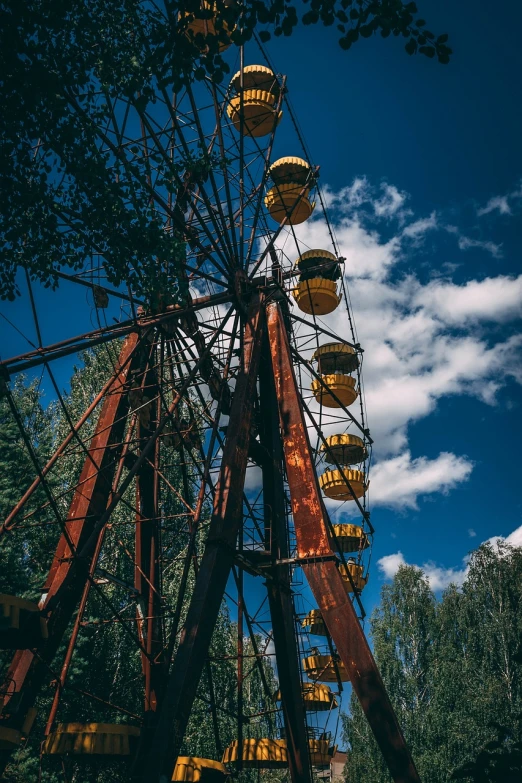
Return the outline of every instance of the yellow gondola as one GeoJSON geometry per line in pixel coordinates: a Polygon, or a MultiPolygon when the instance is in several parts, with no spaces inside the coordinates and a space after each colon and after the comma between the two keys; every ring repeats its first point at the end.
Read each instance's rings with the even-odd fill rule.
{"type": "Polygon", "coordinates": [[[301,223],[308,219],[313,211],[315,204],[309,201],[308,196],[313,183],[311,167],[305,160],[297,157],[285,157],[274,162],[271,166],[268,173],[275,185],[267,191],[265,198],[265,204],[271,216],[276,222],[280,223],[286,218],[288,223],[293,225],[301,223]]]}
{"type": "Polygon", "coordinates": [[[315,654],[302,659],[304,673],[312,680],[323,682],[338,682],[338,674],[341,682],[349,682],[349,675],[341,659],[336,661],[329,655],[325,655],[315,654]]]}
{"type": "Polygon", "coordinates": [[[299,282],[293,290],[292,294],[300,310],[308,314],[325,315],[334,311],[340,302],[340,298],[337,293],[337,285],[334,281],[319,277],[299,282]]]}
{"type": "Polygon", "coordinates": [[[327,635],[326,627],[320,611],[317,609],[312,609],[305,617],[302,622],[302,628],[309,631],[312,635],[325,636],[327,635]]]}
{"type": "Polygon", "coordinates": [[[317,362],[318,366],[319,372],[323,374],[347,374],[356,370],[359,365],[359,361],[358,356],[354,348],[344,343],[331,342],[319,346],[312,356],[312,360],[317,362]]]}
{"type": "Polygon", "coordinates": [[[342,406],[348,407],[358,398],[358,392],[355,387],[356,379],[348,375],[340,374],[327,374],[313,379],[311,388],[317,401],[322,405],[333,408],[338,408],[342,406]]]}
{"type": "MultiPolygon", "coordinates": [[[[328,711],[332,709],[336,709],[339,705],[336,697],[328,686],[318,683],[303,683],[301,687],[305,711],[316,712],[328,711]]],[[[277,691],[275,698],[276,701],[281,701],[281,692],[277,691]]]]}
{"type": "Polygon", "coordinates": [[[272,70],[266,66],[258,65],[251,65],[244,68],[243,73],[243,126],[240,117],[241,103],[240,87],[241,77],[241,71],[235,74],[231,82],[231,87],[237,94],[230,98],[227,108],[227,113],[237,131],[255,137],[261,137],[271,132],[279,122],[282,116],[282,111],[276,109],[280,93],[280,86],[272,70]]]}
{"type": "Polygon", "coordinates": [[[140,734],[139,727],[122,724],[90,723],[63,723],[57,725],[56,729],[47,737],[43,745],[42,753],[49,755],[62,755],[66,754],[95,756],[129,756],[133,754],[140,734]]]}
{"type": "Polygon", "coordinates": [[[364,472],[352,469],[345,468],[341,470],[328,470],[319,476],[319,484],[325,496],[334,499],[345,501],[349,501],[354,499],[354,493],[357,498],[362,497],[367,489],[367,485],[364,472]]]}
{"type": "Polygon", "coordinates": [[[358,436],[346,433],[330,435],[321,446],[320,451],[324,454],[326,462],[332,464],[349,465],[361,463],[367,458],[367,451],[363,440],[358,436]]]}
{"type": "MultiPolygon", "coordinates": [[[[242,764],[245,769],[278,769],[288,767],[286,741],[281,739],[262,738],[260,739],[245,739],[242,743],[242,764]]],[[[223,764],[234,764],[239,762],[239,742],[235,740],[225,749],[222,760],[223,764]]]]}
{"type": "Polygon", "coordinates": [[[293,296],[301,310],[309,314],[323,315],[332,312],[338,306],[340,299],[338,295],[336,281],[340,275],[338,259],[334,254],[325,250],[317,249],[304,252],[294,264],[299,270],[299,278],[297,286],[293,289],[293,296]]]}
{"type": "MultiPolygon", "coordinates": [[[[208,0],[202,0],[201,9],[206,12],[211,12],[207,18],[199,18],[194,15],[187,25],[186,32],[189,36],[196,36],[201,35],[205,37],[211,35],[217,35],[223,32],[227,33],[227,39],[232,30],[223,22],[223,28],[219,31],[216,24],[217,17],[216,10],[216,3],[208,0]]],[[[230,46],[231,42],[220,41],[218,45],[219,53],[225,50],[230,46]]],[[[184,16],[189,16],[189,13],[185,13],[184,16]]]]}
{"type": "Polygon", "coordinates": [[[184,781],[192,783],[217,783],[225,779],[227,775],[227,771],[223,763],[211,759],[195,757],[188,757],[180,756],[177,761],[171,781],[184,781]]]}
{"type": "Polygon", "coordinates": [[[337,750],[337,746],[330,746],[328,739],[311,739],[309,742],[310,760],[313,767],[322,767],[329,766],[333,756],[337,750]]]}
{"type": "Polygon", "coordinates": [[[354,552],[365,549],[369,546],[369,539],[360,526],[349,523],[333,524],[333,530],[338,548],[341,552],[354,552]]]}
{"type": "Polygon", "coordinates": [[[349,560],[345,566],[342,562],[339,566],[339,570],[346,587],[348,593],[354,592],[354,590],[361,592],[367,583],[368,578],[363,576],[363,567],[352,560],[349,560]]]}

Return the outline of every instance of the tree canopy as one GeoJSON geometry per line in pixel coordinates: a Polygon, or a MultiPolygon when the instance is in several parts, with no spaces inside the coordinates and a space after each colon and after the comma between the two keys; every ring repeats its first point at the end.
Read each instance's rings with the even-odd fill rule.
{"type": "Polygon", "coordinates": [[[172,301],[180,295],[179,284],[171,284],[184,257],[184,245],[176,231],[165,231],[165,207],[186,172],[218,165],[202,151],[200,160],[174,159],[155,146],[149,126],[157,102],[172,112],[172,95],[190,81],[211,80],[218,85],[231,70],[219,51],[221,42],[237,45],[257,35],[261,41],[292,34],[299,23],[332,26],[343,50],[374,34],[405,39],[405,48],[447,64],[451,53],[446,34],[435,36],[418,15],[416,3],[399,0],[303,0],[294,5],[284,0],[251,0],[244,4],[218,0],[212,5],[195,0],[92,0],[88,3],[75,3],[70,0],[0,1],[0,99],[2,103],[0,157],[0,236],[3,247],[3,262],[0,268],[0,298],[13,299],[19,292],[15,273],[20,265],[45,286],[56,286],[61,267],[77,272],[94,253],[102,257],[108,281],[116,286],[126,282],[138,296],[152,297],[158,286],[170,291],[172,301]],[[194,18],[207,18],[216,13],[215,34],[193,36],[187,29],[194,18]],[[135,126],[124,139],[120,131],[122,115],[131,110],[135,116],[135,126]],[[149,150],[142,143],[143,136],[149,136],[149,150]]]}
{"type": "MultiPolygon", "coordinates": [[[[522,773],[522,550],[501,543],[494,547],[486,543],[471,555],[467,577],[461,589],[451,585],[438,601],[430,588],[427,578],[416,567],[401,567],[392,583],[383,587],[381,601],[372,617],[371,626],[376,659],[424,783],[445,783],[451,779],[471,783],[496,783],[520,780],[522,773]]],[[[351,748],[345,775],[348,782],[387,783],[390,779],[358,703],[352,698],[349,716],[345,718],[345,734],[351,748]]]]}

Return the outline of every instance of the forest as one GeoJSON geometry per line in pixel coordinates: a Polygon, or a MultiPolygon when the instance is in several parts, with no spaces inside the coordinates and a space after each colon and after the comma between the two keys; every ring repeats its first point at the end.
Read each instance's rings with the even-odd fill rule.
{"type": "MultiPolygon", "coordinates": [[[[376,659],[424,783],[444,783],[455,780],[477,783],[514,783],[522,778],[522,550],[500,543],[483,545],[471,554],[466,578],[462,587],[451,586],[437,599],[422,571],[412,566],[401,566],[392,583],[383,585],[380,602],[371,619],[371,633],[376,659]]],[[[352,697],[349,715],[344,717],[345,740],[351,748],[345,776],[347,783],[388,783],[391,779],[384,765],[357,700],[352,697]]]]}

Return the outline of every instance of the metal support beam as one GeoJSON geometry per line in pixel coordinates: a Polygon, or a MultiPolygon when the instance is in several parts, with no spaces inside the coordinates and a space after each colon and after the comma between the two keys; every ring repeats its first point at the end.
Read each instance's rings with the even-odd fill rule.
{"type": "MultiPolygon", "coordinates": [[[[117,379],[104,401],[97,425],[67,517],[44,588],[40,606],[48,621],[48,638],[35,656],[32,650],[19,650],[15,654],[7,675],[10,686],[0,705],[0,725],[20,730],[28,710],[33,704],[67,628],[80,599],[89,573],[92,557],[78,564],[77,553],[88,539],[95,524],[106,509],[112,489],[112,484],[124,431],[128,406],[126,387],[127,376],[134,360],[129,363],[127,359],[134,350],[139,336],[133,332],[126,340],[119,358],[120,368],[117,379]],[[69,578],[74,565],[74,579],[69,578]]],[[[0,772],[9,761],[10,751],[4,750],[0,752],[0,772]]]]}
{"type": "MultiPolygon", "coordinates": [[[[283,452],[279,431],[279,416],[273,376],[271,371],[260,372],[261,443],[269,457],[263,461],[263,497],[265,528],[265,549],[270,551],[271,557],[270,578],[266,582],[275,650],[279,684],[283,711],[290,777],[293,783],[311,783],[305,712],[302,695],[298,647],[296,637],[290,567],[288,563],[289,553],[285,506],[283,452]]],[[[270,368],[270,347],[266,338],[263,347],[263,367],[270,368]]]]}
{"type": "MultiPolygon", "coordinates": [[[[137,591],[137,625],[138,635],[145,652],[141,653],[145,700],[144,704],[145,718],[147,724],[148,713],[156,711],[164,683],[165,673],[163,629],[161,620],[162,610],[160,588],[159,558],[160,554],[159,505],[159,475],[154,466],[159,464],[160,439],[154,443],[154,459],[144,462],[136,476],[136,494],[135,571],[134,584],[137,591]]],[[[159,406],[160,402],[159,397],[149,404],[149,420],[140,421],[138,416],[138,437],[141,450],[156,427],[159,419],[159,406]]],[[[144,377],[144,390],[147,397],[152,398],[156,397],[156,379],[154,371],[148,371],[144,377]]]]}
{"type": "Polygon", "coordinates": [[[303,564],[303,570],[330,634],[349,673],[350,679],[395,783],[420,783],[420,779],[368,644],[344,585],[336,563],[329,556],[334,553],[325,519],[326,513],[316,477],[307,430],[292,362],[290,348],[281,310],[277,302],[267,306],[267,323],[283,441],[288,483],[290,489],[298,558],[329,558],[303,564]]]}
{"type": "Polygon", "coordinates": [[[253,406],[259,361],[263,320],[260,296],[255,293],[250,304],[244,330],[242,367],[237,377],[230,418],[214,500],[207,541],[179,645],[173,664],[143,779],[144,783],[164,783],[171,780],[209,648],[234,558],[237,538],[243,515],[243,491],[247,464],[253,406]]]}

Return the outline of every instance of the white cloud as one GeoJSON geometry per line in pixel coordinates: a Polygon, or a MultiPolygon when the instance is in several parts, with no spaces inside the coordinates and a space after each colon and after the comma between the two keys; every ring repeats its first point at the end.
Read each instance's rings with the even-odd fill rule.
{"type": "Polygon", "coordinates": [[[408,197],[407,193],[399,191],[396,186],[384,183],[380,186],[383,193],[381,197],[373,201],[373,208],[376,216],[380,217],[389,218],[399,215],[403,217],[405,214],[402,209],[408,197]]]}
{"type": "Polygon", "coordinates": [[[401,551],[397,552],[397,553],[385,556],[378,560],[378,566],[379,568],[387,579],[393,579],[400,567],[407,564],[401,551]]]}
{"type": "Polygon", "coordinates": [[[480,248],[490,253],[494,257],[499,259],[502,255],[502,249],[501,245],[498,245],[491,241],[476,240],[463,235],[461,235],[458,241],[458,245],[461,250],[466,250],[472,248],[480,248]]]}
{"type": "Polygon", "coordinates": [[[504,322],[522,316],[522,275],[516,278],[505,276],[499,276],[478,281],[473,279],[462,285],[458,285],[445,281],[435,280],[419,288],[414,298],[415,306],[424,308],[445,323],[464,326],[469,322],[487,321],[504,322]]]}
{"type": "MultiPolygon", "coordinates": [[[[463,568],[446,568],[429,561],[420,566],[407,563],[401,551],[384,556],[377,561],[378,567],[385,579],[393,579],[401,566],[411,565],[422,570],[428,579],[431,589],[438,592],[452,584],[461,586],[465,580],[469,569],[468,564],[468,555],[463,559],[463,568]]],[[[516,547],[522,547],[522,524],[506,537],[498,536],[491,537],[485,542],[494,546],[500,543],[504,543],[516,547]]],[[[472,537],[476,537],[476,532],[470,528],[467,533],[472,537]]]]}
{"type": "MultiPolygon", "coordinates": [[[[464,563],[463,569],[449,568],[445,568],[437,565],[430,560],[421,566],[414,566],[422,571],[427,578],[430,586],[433,591],[439,591],[445,589],[451,584],[461,586],[465,580],[468,572],[468,566],[464,563]]],[[[385,579],[393,579],[401,566],[412,565],[407,563],[401,551],[381,558],[376,562],[385,579]]]]}
{"type": "Polygon", "coordinates": [[[500,214],[511,214],[511,209],[508,202],[508,196],[495,196],[490,199],[487,203],[485,207],[477,209],[477,215],[480,216],[490,213],[496,210],[498,210],[500,214]]]}
{"type": "MultiPolygon", "coordinates": [[[[367,181],[357,180],[353,185],[331,196],[333,225],[340,253],[345,259],[345,273],[360,342],[364,348],[364,374],[368,417],[377,460],[408,453],[408,429],[411,424],[433,413],[442,399],[450,395],[469,395],[493,406],[499,390],[510,377],[522,382],[522,333],[516,332],[507,337],[490,330],[489,324],[511,324],[522,315],[522,277],[499,276],[457,284],[450,279],[420,280],[414,272],[406,276],[396,274],[398,263],[410,259],[412,238],[417,243],[437,227],[437,214],[413,221],[384,238],[365,206],[354,207],[354,201],[362,205],[362,190],[366,200],[371,189],[367,181]]],[[[311,248],[332,249],[328,228],[322,219],[315,218],[294,228],[302,251],[311,248]]],[[[342,306],[324,319],[326,327],[339,334],[346,334],[346,313],[342,306]]]]}
{"type": "Polygon", "coordinates": [[[522,525],[521,525],[505,538],[505,542],[510,545],[518,547],[522,546],[522,525]]]}
{"type": "Polygon", "coordinates": [[[437,229],[438,227],[438,222],[436,213],[434,210],[429,217],[416,220],[406,226],[402,232],[402,236],[414,239],[424,235],[427,231],[437,229]]]}
{"type": "Polygon", "coordinates": [[[370,496],[372,503],[398,509],[416,509],[419,497],[429,494],[438,493],[445,494],[460,483],[467,480],[473,468],[472,464],[468,459],[449,453],[441,453],[437,458],[430,460],[425,457],[411,458],[411,452],[407,451],[397,456],[377,463],[372,470],[371,477],[370,496]]]}

